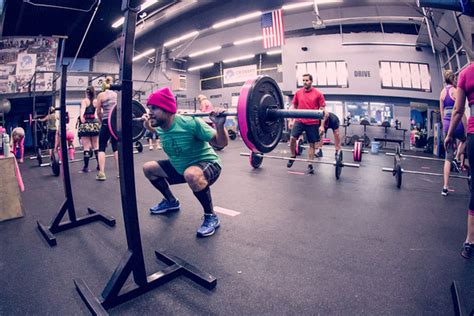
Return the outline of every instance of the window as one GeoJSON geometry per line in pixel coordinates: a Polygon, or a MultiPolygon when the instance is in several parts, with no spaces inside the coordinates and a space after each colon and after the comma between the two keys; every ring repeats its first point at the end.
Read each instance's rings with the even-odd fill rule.
{"type": "Polygon", "coordinates": [[[351,116],[351,122],[354,123],[360,123],[361,119],[364,118],[368,118],[369,113],[368,109],[369,105],[368,102],[346,102],[346,113],[351,116]]]}
{"type": "Polygon", "coordinates": [[[455,48],[453,40],[452,39],[448,42],[447,47],[447,48],[449,55],[449,57],[453,56],[455,52],[455,48]]]}
{"type": "Polygon", "coordinates": [[[462,46],[462,42],[460,37],[458,31],[456,31],[453,36],[454,38],[456,47],[458,48],[462,46]]]}
{"type": "Polygon", "coordinates": [[[329,112],[333,113],[339,118],[341,122],[343,122],[344,114],[344,107],[342,102],[338,101],[326,101],[326,110],[329,112]]]}
{"type": "Polygon", "coordinates": [[[441,52],[442,61],[444,64],[447,63],[448,59],[447,50],[445,49],[444,48],[441,52]]]}
{"type": "Polygon", "coordinates": [[[370,120],[371,124],[374,124],[381,125],[383,121],[390,121],[393,117],[393,104],[371,102],[370,105],[370,120]]]}
{"type": "Polygon", "coordinates": [[[459,55],[459,61],[460,65],[458,65],[462,68],[469,63],[466,53],[463,48],[463,50],[460,51],[458,57],[459,55]]]}
{"type": "Polygon", "coordinates": [[[455,58],[453,58],[450,63],[451,63],[451,70],[455,73],[457,72],[459,68],[457,63],[457,59],[455,58]]]}

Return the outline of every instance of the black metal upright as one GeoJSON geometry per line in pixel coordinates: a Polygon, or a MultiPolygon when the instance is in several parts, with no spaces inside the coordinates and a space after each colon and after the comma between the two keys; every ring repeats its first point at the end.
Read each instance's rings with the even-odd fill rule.
{"type": "Polygon", "coordinates": [[[120,83],[116,85],[112,85],[110,89],[121,90],[121,99],[117,106],[117,127],[119,139],[119,165],[122,208],[128,249],[116,268],[100,297],[96,297],[81,278],[74,281],[77,290],[93,315],[107,315],[106,310],[125,302],[146,292],[168,282],[177,277],[183,275],[189,278],[198,284],[208,289],[214,288],[218,282],[215,277],[202,271],[179,258],[169,255],[162,251],[155,251],[156,258],[169,266],[153,274],[147,276],[144,262],[138,216],[134,175],[134,167],[132,129],[132,61],[134,49],[135,30],[138,8],[131,8],[128,0],[122,0],[122,12],[124,12],[125,20],[121,36],[120,83]],[[131,273],[133,277],[134,284],[124,285],[131,273]]]}
{"type": "Polygon", "coordinates": [[[101,214],[89,208],[88,209],[89,214],[81,218],[77,218],[74,203],[69,169],[68,156],[68,150],[66,136],[67,131],[66,126],[66,93],[67,71],[67,65],[62,65],[61,78],[60,109],[60,144],[62,160],[63,178],[63,183],[65,195],[65,201],[60,210],[51,222],[50,226],[46,226],[38,221],[37,224],[39,230],[50,246],[54,246],[57,244],[55,234],[62,231],[97,221],[101,221],[109,226],[115,226],[115,219],[101,214]],[[69,221],[62,221],[62,220],[67,210],[68,213],[69,221]]]}

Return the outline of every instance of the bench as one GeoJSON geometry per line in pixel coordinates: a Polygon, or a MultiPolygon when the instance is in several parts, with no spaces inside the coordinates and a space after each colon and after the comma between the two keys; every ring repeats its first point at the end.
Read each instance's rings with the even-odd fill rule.
{"type": "Polygon", "coordinates": [[[396,143],[402,148],[404,148],[404,139],[396,139],[384,138],[376,137],[375,136],[374,141],[386,143],[384,145],[385,147],[387,142],[392,143],[396,143]],[[402,145],[403,143],[403,147],[402,145]]]}

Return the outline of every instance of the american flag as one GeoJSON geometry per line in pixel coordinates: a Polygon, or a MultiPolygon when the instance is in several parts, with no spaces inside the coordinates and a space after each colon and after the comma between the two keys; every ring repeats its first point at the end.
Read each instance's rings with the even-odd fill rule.
{"type": "Polygon", "coordinates": [[[284,27],[282,14],[282,10],[280,8],[279,10],[275,10],[271,12],[265,13],[262,16],[261,23],[263,40],[263,44],[264,48],[268,48],[280,46],[284,45],[284,27]]]}

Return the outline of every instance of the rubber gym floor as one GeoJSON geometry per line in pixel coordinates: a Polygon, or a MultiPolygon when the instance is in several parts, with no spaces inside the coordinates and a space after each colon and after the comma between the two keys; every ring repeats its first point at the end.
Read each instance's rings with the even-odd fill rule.
{"type": "MultiPolygon", "coordinates": [[[[460,281],[468,310],[474,307],[474,281],[474,260],[464,260],[459,253],[466,231],[466,211],[468,200],[468,188],[465,180],[453,179],[450,186],[456,190],[447,197],[441,196],[442,178],[404,174],[402,189],[397,189],[392,174],[381,172],[381,168],[393,166],[393,158],[383,155],[364,155],[360,169],[345,168],[339,181],[335,180],[333,167],[316,164],[316,174],[312,176],[297,173],[306,171],[306,163],[296,162],[289,174],[284,161],[266,159],[260,169],[252,171],[247,158],[238,155],[246,150],[238,139],[219,154],[223,161],[223,174],[212,188],[214,205],[239,212],[237,216],[220,215],[221,227],[215,235],[206,239],[197,239],[195,233],[201,222],[202,210],[188,187],[183,184],[172,188],[181,203],[181,211],[165,216],[151,216],[147,208],[161,200],[161,196],[145,179],[140,167],[145,161],[163,159],[165,153],[145,151],[134,156],[137,194],[142,240],[148,274],[153,273],[163,267],[154,257],[154,250],[163,249],[214,275],[217,279],[217,287],[211,292],[182,277],[111,310],[116,315],[163,315],[333,314],[452,315],[453,309],[450,286],[453,279],[460,281]]],[[[110,228],[98,222],[57,234],[58,245],[51,249],[36,228],[36,219],[48,223],[59,209],[64,199],[61,177],[53,177],[49,168],[38,168],[34,160],[20,166],[26,187],[22,200],[25,214],[23,218],[0,223],[0,315],[84,315],[89,313],[74,287],[73,278],[83,278],[95,294],[99,295],[126,250],[119,186],[112,160],[107,160],[107,182],[95,182],[95,173],[79,174],[80,163],[70,164],[76,211],[82,215],[88,206],[117,218],[117,227],[110,228]]],[[[403,161],[403,168],[433,172],[441,171],[442,162],[407,159],[403,161]]],[[[281,144],[272,154],[288,155],[287,144],[281,144]]],[[[325,156],[333,158],[333,150],[326,149],[325,156]]],[[[345,153],[345,161],[352,161],[351,153],[345,153]]]]}

